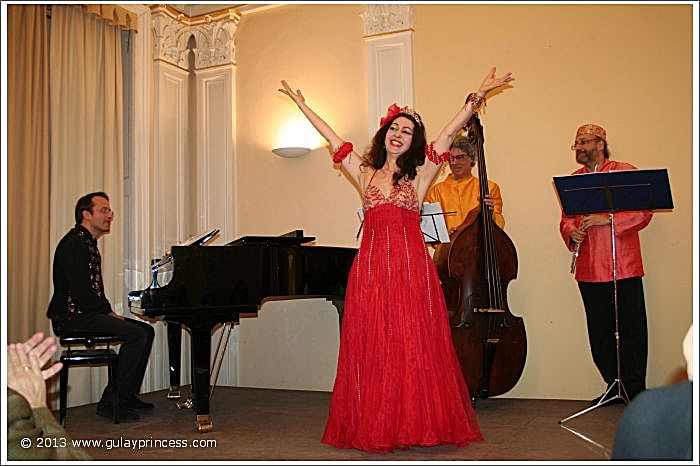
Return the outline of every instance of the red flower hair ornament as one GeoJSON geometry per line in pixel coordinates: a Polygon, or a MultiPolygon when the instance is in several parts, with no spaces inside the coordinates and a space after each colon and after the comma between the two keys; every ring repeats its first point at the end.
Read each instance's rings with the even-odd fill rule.
{"type": "Polygon", "coordinates": [[[406,106],[400,108],[395,102],[392,105],[388,107],[386,116],[380,119],[380,127],[384,126],[388,122],[394,119],[397,115],[402,114],[410,115],[422,126],[423,124],[420,115],[412,109],[406,106]]]}

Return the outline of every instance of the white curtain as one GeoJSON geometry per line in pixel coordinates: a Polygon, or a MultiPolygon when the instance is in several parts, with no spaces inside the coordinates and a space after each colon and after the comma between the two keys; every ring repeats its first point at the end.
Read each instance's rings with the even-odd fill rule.
{"type": "MultiPolygon", "coordinates": [[[[108,193],[115,216],[111,232],[98,242],[102,256],[105,290],[115,312],[123,313],[123,220],[119,216],[123,211],[123,130],[122,73],[120,29],[76,6],[53,4],[50,32],[50,147],[50,243],[53,251],[61,237],[74,225],[74,206],[79,197],[94,190],[108,193]]],[[[103,367],[93,368],[71,368],[68,406],[97,402],[107,382],[107,372],[103,367]]]]}
{"type": "Polygon", "coordinates": [[[7,55],[8,98],[7,155],[7,220],[7,310],[3,317],[7,319],[8,343],[24,341],[37,331],[48,332],[50,327],[46,316],[51,278],[50,268],[49,219],[47,208],[49,201],[49,120],[48,116],[49,94],[46,13],[46,5],[8,5],[7,55]]]}

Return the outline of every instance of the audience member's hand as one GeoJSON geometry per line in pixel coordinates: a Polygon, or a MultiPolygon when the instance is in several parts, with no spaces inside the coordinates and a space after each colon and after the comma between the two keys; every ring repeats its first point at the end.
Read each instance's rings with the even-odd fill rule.
{"type": "Polygon", "coordinates": [[[57,348],[55,338],[50,336],[44,337],[43,333],[39,332],[23,343],[14,343],[7,346],[7,373],[8,387],[14,390],[23,396],[32,408],[47,407],[46,396],[46,385],[45,381],[53,376],[61,370],[63,363],[57,362],[42,370],[42,366],[50,360],[57,348]]]}

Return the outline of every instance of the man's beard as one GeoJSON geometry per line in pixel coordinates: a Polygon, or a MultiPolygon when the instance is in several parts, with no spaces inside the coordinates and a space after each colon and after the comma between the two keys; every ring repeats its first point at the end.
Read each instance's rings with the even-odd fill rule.
{"type": "Polygon", "coordinates": [[[594,150],[584,150],[580,151],[576,151],[576,157],[577,163],[581,164],[585,164],[593,159],[594,154],[594,150]]]}

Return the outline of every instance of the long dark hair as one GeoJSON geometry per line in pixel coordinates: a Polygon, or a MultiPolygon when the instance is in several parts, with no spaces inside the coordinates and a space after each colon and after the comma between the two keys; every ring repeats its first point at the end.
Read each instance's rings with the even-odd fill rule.
{"type": "Polygon", "coordinates": [[[399,172],[393,174],[393,185],[398,184],[399,180],[405,177],[409,180],[413,180],[417,174],[417,167],[423,165],[425,161],[425,150],[426,142],[425,129],[422,124],[413,115],[406,113],[399,113],[379,128],[372,140],[371,145],[365,155],[363,165],[370,166],[377,170],[383,167],[387,159],[387,153],[385,145],[385,141],[386,135],[391,125],[396,118],[403,116],[413,122],[414,126],[413,136],[411,144],[408,150],[397,159],[397,164],[399,168],[399,172]]]}

